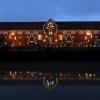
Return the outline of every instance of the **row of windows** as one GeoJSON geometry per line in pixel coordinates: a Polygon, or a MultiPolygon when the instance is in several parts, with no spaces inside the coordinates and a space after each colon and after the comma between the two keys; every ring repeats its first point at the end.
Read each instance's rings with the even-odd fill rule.
{"type": "MultiPolygon", "coordinates": [[[[39,34],[39,31],[0,31],[0,34],[5,34],[5,35],[14,33],[15,34],[20,34],[18,35],[25,34],[27,35],[32,33],[35,34],[39,34]]],[[[78,31],[62,31],[64,32],[60,31],[64,34],[69,34],[67,33],[75,34],[79,33],[77,34],[84,34],[88,32],[88,33],[95,34],[99,34],[100,33],[100,29],[99,31],[90,31],[92,30],[86,31],[88,30],[84,31],[80,31],[76,30],[78,31]]],[[[59,30],[58,32],[60,32],[59,30]]]]}

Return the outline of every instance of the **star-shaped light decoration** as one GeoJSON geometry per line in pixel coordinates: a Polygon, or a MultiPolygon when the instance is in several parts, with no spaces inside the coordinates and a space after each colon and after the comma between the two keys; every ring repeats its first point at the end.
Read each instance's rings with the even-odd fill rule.
{"type": "Polygon", "coordinates": [[[58,27],[56,23],[50,18],[43,26],[44,34],[50,35],[57,34],[58,27]]]}

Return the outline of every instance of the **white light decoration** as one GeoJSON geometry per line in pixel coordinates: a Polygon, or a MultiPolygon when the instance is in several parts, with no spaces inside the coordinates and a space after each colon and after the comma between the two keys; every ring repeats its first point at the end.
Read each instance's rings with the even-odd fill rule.
{"type": "Polygon", "coordinates": [[[44,34],[52,35],[53,34],[57,34],[58,27],[56,23],[50,18],[43,26],[44,34]]]}
{"type": "Polygon", "coordinates": [[[34,33],[31,33],[28,39],[28,43],[36,43],[36,36],[35,38],[34,33]]]}
{"type": "Polygon", "coordinates": [[[37,40],[42,40],[42,35],[40,34],[37,35],[37,40]]]}
{"type": "Polygon", "coordinates": [[[46,77],[44,75],[43,84],[44,86],[51,90],[52,89],[54,89],[58,84],[58,79],[57,78],[51,79],[46,79],[46,77]]]}
{"type": "Polygon", "coordinates": [[[66,39],[67,42],[73,42],[73,40],[71,34],[72,33],[68,33],[66,39]]]}

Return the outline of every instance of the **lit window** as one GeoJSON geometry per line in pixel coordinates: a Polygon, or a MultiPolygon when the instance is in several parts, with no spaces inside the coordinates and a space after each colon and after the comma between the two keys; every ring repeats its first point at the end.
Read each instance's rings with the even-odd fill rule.
{"type": "Polygon", "coordinates": [[[7,38],[5,35],[5,40],[7,38]]]}
{"type": "Polygon", "coordinates": [[[71,31],[71,34],[76,34],[76,31],[71,31]]]}
{"type": "Polygon", "coordinates": [[[84,34],[84,31],[79,31],[79,34],[84,34]]]}
{"type": "Polygon", "coordinates": [[[3,34],[8,34],[8,32],[3,32],[3,34]]]}
{"type": "Polygon", "coordinates": [[[86,34],[87,35],[89,36],[92,35],[90,31],[87,31],[86,34]]]}
{"type": "Polygon", "coordinates": [[[46,39],[43,39],[43,42],[46,42],[46,39]]]}
{"type": "Polygon", "coordinates": [[[21,42],[19,42],[19,45],[21,45],[21,42]]]}
{"type": "Polygon", "coordinates": [[[42,40],[42,35],[40,33],[37,37],[38,40],[42,40]]]}
{"type": "Polygon", "coordinates": [[[63,34],[65,35],[69,32],[66,31],[64,31],[63,34]]]}
{"type": "Polygon", "coordinates": [[[5,42],[5,45],[7,45],[7,42],[5,42]]]}
{"type": "Polygon", "coordinates": [[[28,31],[26,31],[25,34],[30,34],[30,32],[28,31]]]}
{"type": "Polygon", "coordinates": [[[28,35],[27,38],[29,38],[28,35]]]}
{"type": "Polygon", "coordinates": [[[17,37],[15,35],[14,40],[17,40],[17,37]]]}
{"type": "Polygon", "coordinates": [[[19,38],[21,39],[21,35],[19,38]]]}
{"type": "Polygon", "coordinates": [[[59,40],[63,40],[63,35],[59,35],[59,40]]]}
{"type": "Polygon", "coordinates": [[[94,34],[99,34],[99,31],[94,31],[94,34]]]}
{"type": "Polygon", "coordinates": [[[55,42],[58,42],[58,39],[55,39],[55,42]]]}
{"type": "Polygon", "coordinates": [[[20,34],[18,35],[22,34],[22,31],[20,31],[16,34],[20,34]]]}

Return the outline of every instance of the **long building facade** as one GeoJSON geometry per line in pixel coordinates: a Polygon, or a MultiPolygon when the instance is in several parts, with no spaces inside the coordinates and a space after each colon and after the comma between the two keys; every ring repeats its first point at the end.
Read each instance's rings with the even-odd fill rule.
{"type": "Polygon", "coordinates": [[[27,47],[25,48],[31,47],[36,48],[34,47],[47,48],[93,48],[100,47],[100,22],[55,22],[51,19],[50,19],[46,22],[0,22],[0,48],[2,48],[6,47],[10,48],[27,47]]]}

